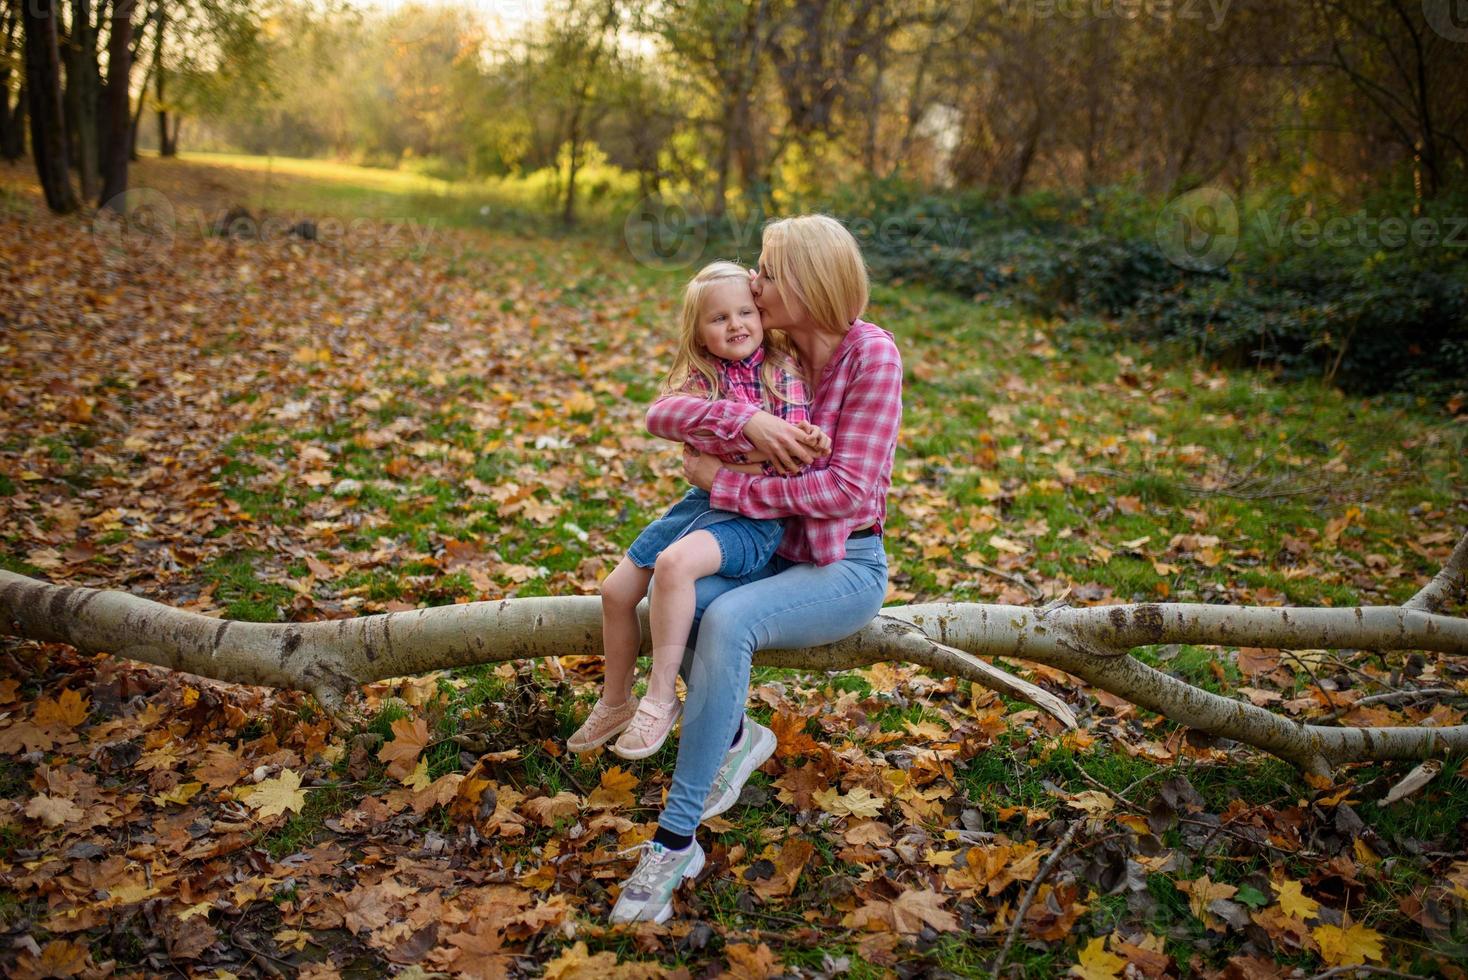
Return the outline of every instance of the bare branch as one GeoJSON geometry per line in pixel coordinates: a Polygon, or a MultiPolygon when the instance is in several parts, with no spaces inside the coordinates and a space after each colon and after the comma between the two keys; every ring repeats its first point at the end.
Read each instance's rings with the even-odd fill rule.
{"type": "Polygon", "coordinates": [[[1404,604],[1404,608],[1438,612],[1455,596],[1468,595],[1468,529],[1448,558],[1443,567],[1428,584],[1404,604]]]}

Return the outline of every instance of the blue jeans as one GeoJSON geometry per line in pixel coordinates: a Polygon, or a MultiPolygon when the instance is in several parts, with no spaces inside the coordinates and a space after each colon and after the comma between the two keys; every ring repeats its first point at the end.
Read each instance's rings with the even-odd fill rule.
{"type": "Polygon", "coordinates": [[[748,695],[753,654],[758,649],[802,648],[838,641],[863,628],[879,612],[887,592],[887,561],[880,535],[848,540],[846,558],[826,566],[792,562],[778,555],[760,569],[739,578],[708,576],[696,582],[697,609],[689,646],[681,670],[687,686],[678,755],[672,783],[659,825],[679,835],[692,835],[700,823],[707,796],[741,720],[748,695]]]}
{"type": "Polygon", "coordinates": [[[629,559],[640,568],[653,568],[660,554],[678,540],[696,530],[707,530],[715,539],[722,557],[717,575],[735,578],[752,573],[771,561],[783,537],[784,523],[778,519],[755,519],[711,507],[709,493],[696,487],[691,489],[665,513],[646,527],[633,542],[627,553],[629,559]]]}

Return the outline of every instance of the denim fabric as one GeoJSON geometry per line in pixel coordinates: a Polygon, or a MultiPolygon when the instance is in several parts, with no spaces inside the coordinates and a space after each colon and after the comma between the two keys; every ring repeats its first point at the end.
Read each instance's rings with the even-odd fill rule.
{"type": "Polygon", "coordinates": [[[779,556],[750,574],[738,577],[708,576],[697,581],[697,615],[682,671],[687,687],[677,761],[660,825],[675,834],[692,834],[700,823],[705,801],[739,723],[748,696],[752,658],[756,649],[802,648],[837,641],[861,629],[879,612],[887,591],[887,561],[880,535],[846,541],[846,558],[825,566],[793,562],[779,556]]]}
{"type": "Polygon", "coordinates": [[[640,568],[652,568],[661,552],[688,533],[702,529],[714,535],[720,547],[722,559],[717,575],[735,578],[747,575],[763,567],[771,560],[783,537],[784,521],[777,519],[752,519],[731,512],[712,509],[708,492],[694,487],[662,516],[647,526],[634,541],[627,555],[640,568]]]}

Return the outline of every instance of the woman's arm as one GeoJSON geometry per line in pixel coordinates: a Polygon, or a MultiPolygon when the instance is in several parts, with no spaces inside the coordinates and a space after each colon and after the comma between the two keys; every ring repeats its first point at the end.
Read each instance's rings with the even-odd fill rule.
{"type": "Polygon", "coordinates": [[[717,455],[731,455],[756,451],[764,455],[784,471],[794,472],[818,456],[819,437],[786,422],[747,403],[723,400],[711,401],[697,396],[669,395],[655,401],[646,412],[646,427],[650,433],[661,438],[682,442],[702,453],[717,455]]]}
{"type": "Polygon", "coordinates": [[[709,487],[712,506],[756,518],[799,516],[823,518],[848,517],[858,512],[887,463],[901,423],[902,364],[894,347],[877,350],[869,361],[861,365],[847,387],[832,445],[830,465],[792,477],[758,477],[721,468],[713,477],[709,487]]]}

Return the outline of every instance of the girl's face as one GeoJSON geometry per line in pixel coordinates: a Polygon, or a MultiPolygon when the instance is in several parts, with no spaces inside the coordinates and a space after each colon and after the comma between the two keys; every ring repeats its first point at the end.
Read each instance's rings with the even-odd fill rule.
{"type": "Polygon", "coordinates": [[[778,281],[762,253],[758,270],[751,283],[751,289],[764,325],[771,329],[781,329],[799,334],[802,322],[808,317],[804,306],[789,287],[788,283],[778,281]]]}
{"type": "Polygon", "coordinates": [[[727,360],[740,360],[752,354],[763,343],[763,328],[749,283],[731,278],[715,282],[705,291],[698,326],[698,341],[709,353],[727,360]]]}

